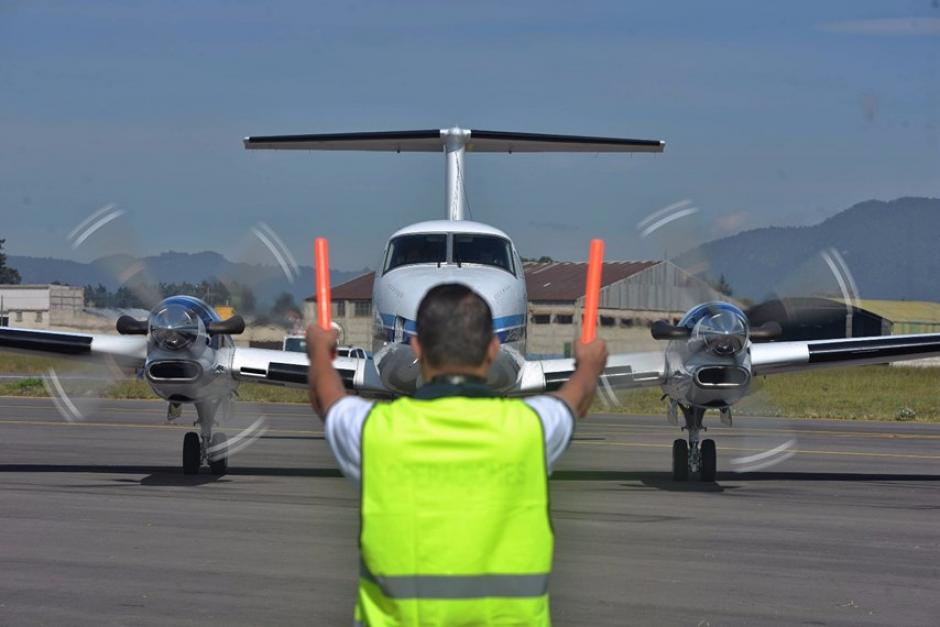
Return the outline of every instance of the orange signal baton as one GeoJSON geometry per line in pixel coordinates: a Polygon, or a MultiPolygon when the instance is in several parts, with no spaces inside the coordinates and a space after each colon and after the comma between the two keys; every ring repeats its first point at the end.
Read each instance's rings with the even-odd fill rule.
{"type": "Polygon", "coordinates": [[[604,241],[600,239],[592,239],[590,244],[585,293],[585,300],[582,325],[581,342],[586,343],[592,342],[596,337],[596,328],[598,320],[599,297],[601,280],[604,250],[604,241]]]}
{"type": "Polygon", "coordinates": [[[320,237],[315,239],[314,245],[315,267],[317,314],[317,322],[322,329],[328,330],[332,329],[331,312],[331,293],[329,269],[328,243],[325,238],[320,237]]]}

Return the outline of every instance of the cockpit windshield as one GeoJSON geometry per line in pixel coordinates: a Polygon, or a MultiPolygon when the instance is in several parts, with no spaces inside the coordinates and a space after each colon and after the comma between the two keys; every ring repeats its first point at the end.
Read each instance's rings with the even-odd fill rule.
{"type": "Polygon", "coordinates": [[[514,256],[511,243],[505,238],[493,235],[474,233],[429,233],[402,235],[391,240],[386,257],[383,273],[399,267],[418,264],[440,264],[444,263],[485,265],[499,268],[515,274],[514,256]]]}
{"type": "Polygon", "coordinates": [[[467,263],[494,266],[505,270],[514,274],[513,256],[510,243],[505,239],[497,236],[477,234],[457,233],[454,237],[453,262],[458,264],[467,263]]]}
{"type": "Polygon", "coordinates": [[[445,263],[447,259],[447,235],[442,233],[426,234],[404,235],[393,239],[390,243],[384,270],[385,272],[401,266],[416,264],[433,263],[445,263]]]}

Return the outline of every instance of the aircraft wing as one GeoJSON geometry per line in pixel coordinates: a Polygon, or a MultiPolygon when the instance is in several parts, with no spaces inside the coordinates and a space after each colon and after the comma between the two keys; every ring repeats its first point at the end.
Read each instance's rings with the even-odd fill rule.
{"type": "Polygon", "coordinates": [[[795,371],[816,367],[878,364],[940,356],[940,334],[915,334],[911,335],[880,336],[810,341],[795,341],[756,343],[751,346],[752,373],[759,375],[795,371]]]}
{"type": "MultiPolygon", "coordinates": [[[[266,349],[235,347],[233,356],[232,372],[235,379],[245,382],[250,381],[265,384],[299,388],[305,388],[308,383],[309,361],[306,353],[266,349]]],[[[387,393],[380,381],[372,358],[363,359],[344,357],[338,357],[332,362],[348,391],[365,394],[382,394],[387,393]]]]}
{"type": "Polygon", "coordinates": [[[6,327],[1,327],[0,332],[0,351],[5,351],[53,357],[73,358],[84,361],[91,361],[112,359],[119,367],[135,368],[143,365],[146,359],[147,347],[147,340],[145,336],[98,335],[6,327]]]}
{"type": "MultiPolygon", "coordinates": [[[[601,387],[616,390],[653,386],[661,384],[664,380],[665,364],[664,353],[660,351],[652,352],[610,354],[606,367],[600,381],[601,387]]],[[[526,360],[522,367],[518,394],[525,395],[557,390],[572,376],[575,367],[574,360],[569,357],[560,359],[526,360]]]]}

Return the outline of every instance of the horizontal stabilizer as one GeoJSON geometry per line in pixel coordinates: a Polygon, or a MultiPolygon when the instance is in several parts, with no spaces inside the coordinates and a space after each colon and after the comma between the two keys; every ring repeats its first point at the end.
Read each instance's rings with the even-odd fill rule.
{"type": "MultiPolygon", "coordinates": [[[[304,150],[420,152],[442,152],[447,144],[448,136],[458,129],[314,134],[262,136],[244,138],[245,149],[304,150]]],[[[474,130],[460,131],[464,134],[463,145],[467,152],[512,153],[519,152],[663,152],[664,141],[606,137],[474,130]]]]}
{"type": "Polygon", "coordinates": [[[443,144],[440,130],[432,130],[311,134],[246,137],[243,141],[245,149],[302,150],[367,151],[422,152],[441,152],[443,144]]]}

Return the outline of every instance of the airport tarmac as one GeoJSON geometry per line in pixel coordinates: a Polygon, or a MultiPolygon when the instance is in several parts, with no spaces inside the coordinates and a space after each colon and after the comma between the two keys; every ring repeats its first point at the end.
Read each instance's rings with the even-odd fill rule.
{"type": "MultiPolygon", "coordinates": [[[[709,422],[720,455],[717,484],[673,483],[669,474],[671,441],[680,434],[661,417],[593,416],[579,425],[575,440],[550,482],[557,546],[551,601],[555,625],[870,625],[924,625],[940,623],[940,425],[741,418],[731,430],[709,422]]],[[[179,467],[183,434],[192,417],[189,408],[176,426],[165,424],[163,404],[138,401],[107,401],[83,423],[64,422],[48,399],[0,398],[0,625],[156,625],[181,624],[270,625],[351,625],[357,570],[357,500],[354,486],[338,475],[316,418],[303,406],[241,404],[230,435],[265,415],[265,435],[233,457],[229,475],[184,477],[179,467]]]]}

